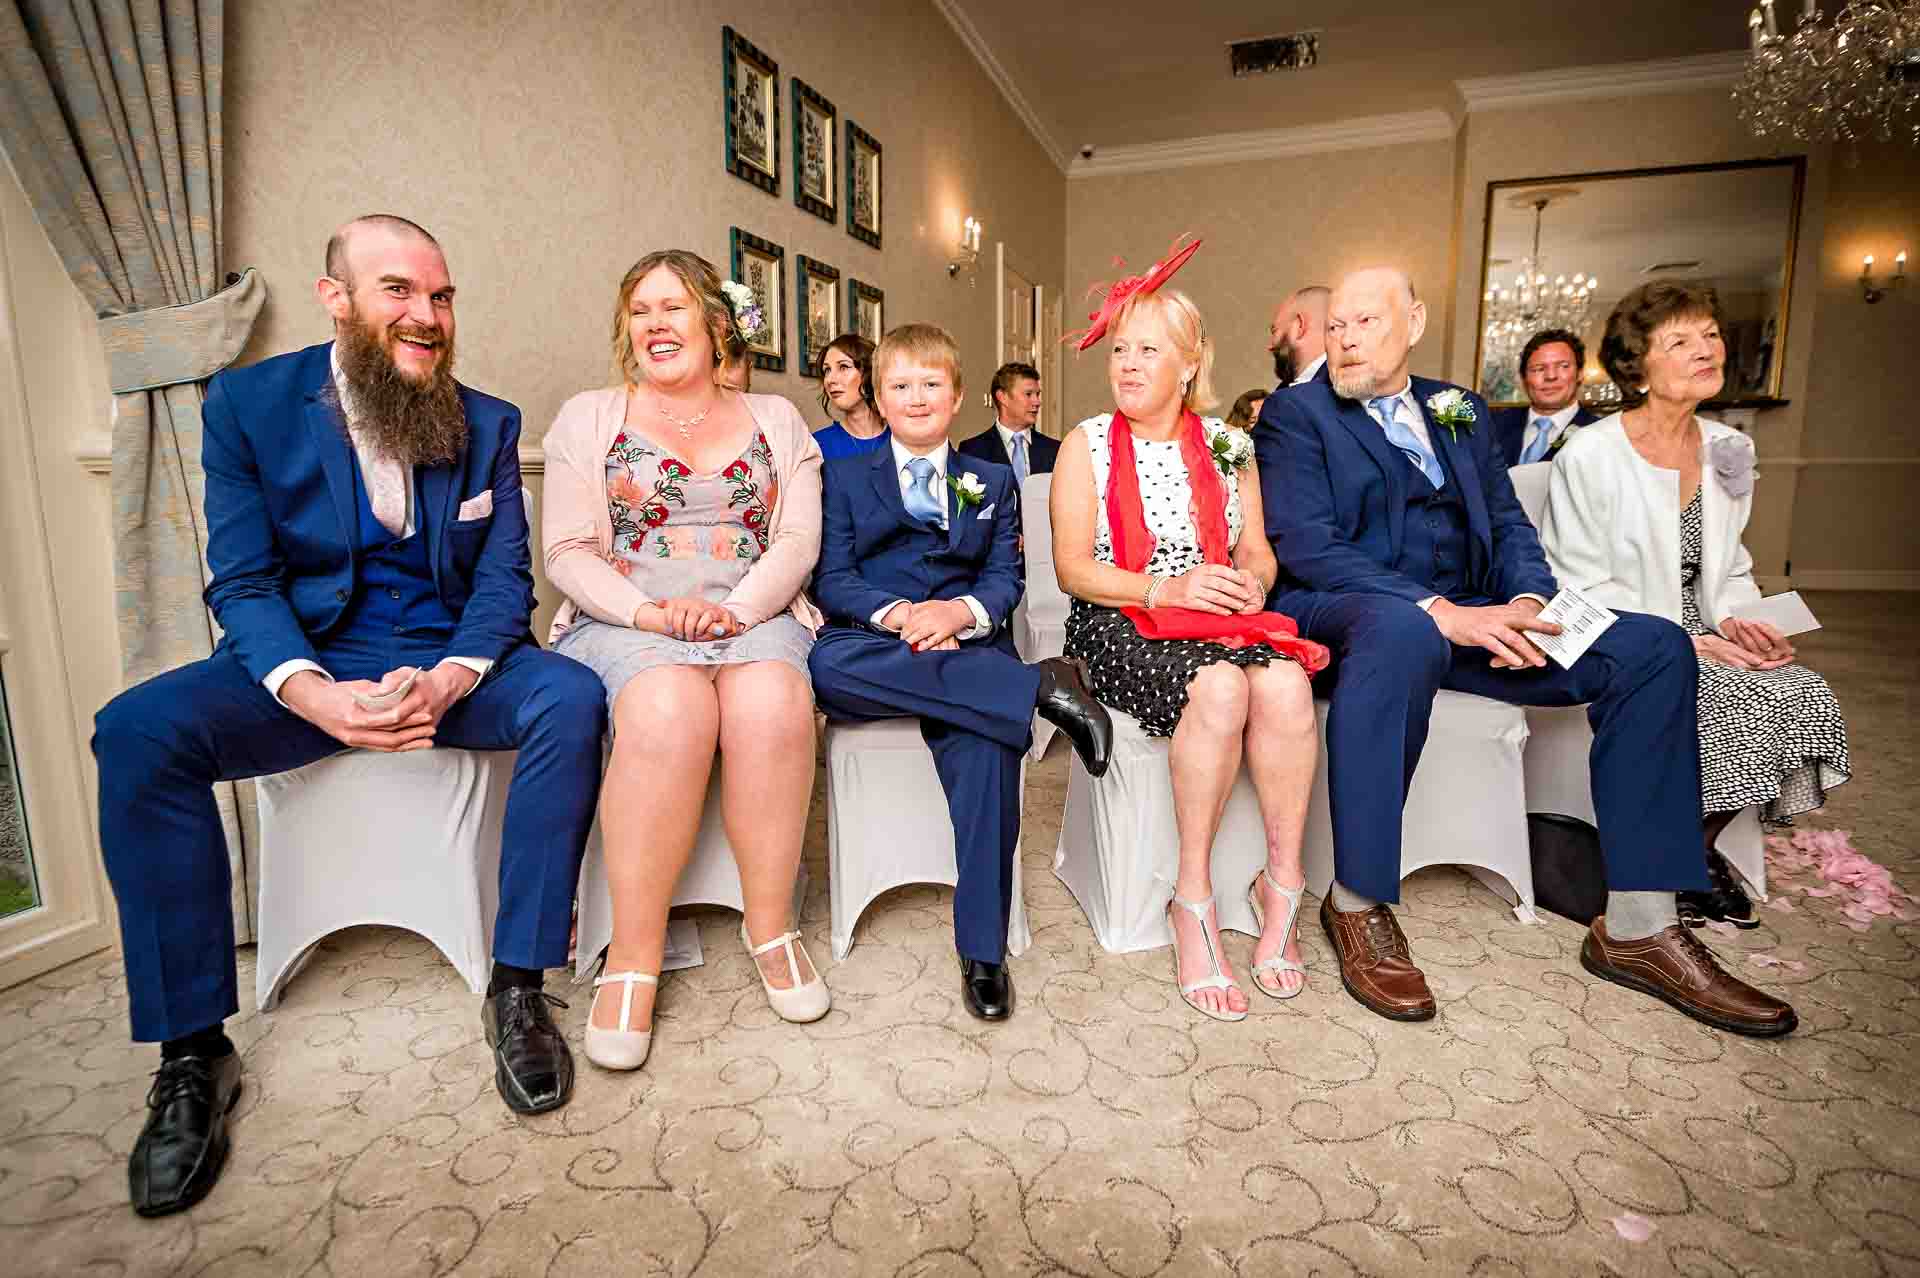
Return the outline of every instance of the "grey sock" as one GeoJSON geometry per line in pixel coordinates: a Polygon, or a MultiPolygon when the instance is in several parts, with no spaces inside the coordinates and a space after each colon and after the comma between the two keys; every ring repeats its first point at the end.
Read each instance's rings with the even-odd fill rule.
{"type": "Polygon", "coordinates": [[[1367,910],[1381,903],[1376,900],[1353,891],[1336,880],[1330,886],[1330,897],[1333,909],[1342,912],[1357,912],[1367,910]]]}
{"type": "Polygon", "coordinates": [[[1624,941],[1644,939],[1678,923],[1676,896],[1671,892],[1635,891],[1609,891],[1607,898],[1605,928],[1609,939],[1624,941]]]}

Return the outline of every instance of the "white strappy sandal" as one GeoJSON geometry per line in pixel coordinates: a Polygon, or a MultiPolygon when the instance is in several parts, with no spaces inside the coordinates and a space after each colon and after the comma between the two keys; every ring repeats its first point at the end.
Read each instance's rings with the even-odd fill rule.
{"type": "Polygon", "coordinates": [[[802,984],[800,978],[801,968],[794,949],[798,944],[801,954],[805,953],[800,931],[789,931],[759,946],[753,945],[744,919],[740,929],[741,940],[755,961],[755,972],[759,974],[771,1007],[781,1018],[790,1022],[811,1022],[824,1016],[831,1008],[831,995],[817,967],[812,981],[802,984]],[[783,946],[793,983],[792,988],[780,989],[768,982],[758,963],[759,957],[783,946]]]}
{"type": "MultiPolygon", "coordinates": [[[[1201,927],[1211,965],[1211,976],[1178,987],[1182,998],[1190,1007],[1213,1019],[1226,1022],[1244,1021],[1248,1013],[1229,1009],[1214,1011],[1190,997],[1195,993],[1205,989],[1230,990],[1240,988],[1225,976],[1220,956],[1212,933],[1207,930],[1207,911],[1214,905],[1214,898],[1210,896],[1198,902],[1186,900],[1175,893],[1169,903],[1169,914],[1173,906],[1179,906],[1192,914],[1201,927]]],[[[1168,923],[1172,932],[1176,982],[1179,982],[1180,952],[1177,928],[1173,928],[1171,916],[1168,923]]]]}
{"type": "Polygon", "coordinates": [[[658,986],[658,976],[637,971],[605,974],[595,980],[596,1000],[599,987],[613,983],[623,985],[618,1028],[604,1029],[594,1026],[590,1009],[584,1044],[588,1059],[602,1068],[622,1071],[638,1069],[650,1053],[652,1030],[636,1031],[628,1028],[634,997],[635,982],[658,986]]]}
{"type": "Polygon", "coordinates": [[[1265,916],[1258,889],[1259,878],[1264,877],[1270,887],[1286,901],[1288,909],[1287,921],[1281,944],[1281,949],[1268,959],[1254,963],[1252,969],[1253,984],[1269,997],[1282,1000],[1294,998],[1304,991],[1307,971],[1300,963],[1285,958],[1285,946],[1294,939],[1304,886],[1293,889],[1284,888],[1264,867],[1249,886],[1248,898],[1258,926],[1265,933],[1265,916]],[[1290,992],[1270,987],[1259,977],[1262,972],[1295,972],[1302,976],[1302,984],[1290,992]]]}

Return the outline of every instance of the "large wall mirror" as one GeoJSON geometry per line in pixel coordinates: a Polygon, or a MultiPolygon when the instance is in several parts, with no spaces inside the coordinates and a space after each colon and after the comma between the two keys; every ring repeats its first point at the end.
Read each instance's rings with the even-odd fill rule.
{"type": "Polygon", "coordinates": [[[1720,297],[1728,352],[1725,389],[1715,405],[1778,403],[1787,332],[1787,317],[1805,161],[1790,159],[1546,177],[1489,183],[1479,322],[1478,389],[1493,404],[1526,403],[1518,356],[1531,335],[1547,327],[1579,332],[1588,347],[1580,398],[1598,411],[1617,406],[1620,397],[1598,362],[1598,350],[1607,319],[1622,296],[1651,279],[1672,278],[1712,285],[1720,297]]]}

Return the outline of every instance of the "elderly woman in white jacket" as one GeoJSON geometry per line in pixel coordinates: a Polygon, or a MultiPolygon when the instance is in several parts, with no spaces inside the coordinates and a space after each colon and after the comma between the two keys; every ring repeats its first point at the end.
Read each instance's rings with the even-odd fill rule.
{"type": "Polygon", "coordinates": [[[1751,924],[1750,908],[1712,848],[1720,831],[1743,807],[1761,804],[1763,818],[1779,821],[1822,806],[1827,791],[1850,777],[1845,726],[1831,689],[1818,674],[1794,663],[1794,646],[1773,626],[1732,615],[1761,597],[1742,536],[1751,512],[1755,473],[1753,445],[1741,432],[1695,415],[1696,408],[1723,388],[1725,353],[1713,291],[1670,281],[1653,281],[1626,295],[1608,320],[1600,358],[1632,407],[1583,429],[1568,442],[1553,466],[1542,540],[1557,578],[1613,608],[1658,614],[1692,633],[1700,665],[1698,705],[1706,843],[1719,892],[1681,904],[1709,917],[1751,924]]]}

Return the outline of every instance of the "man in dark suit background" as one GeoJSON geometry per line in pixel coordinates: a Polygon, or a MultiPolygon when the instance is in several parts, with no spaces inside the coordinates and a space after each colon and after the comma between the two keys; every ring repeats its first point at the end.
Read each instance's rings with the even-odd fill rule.
{"type": "Polygon", "coordinates": [[[1534,334],[1523,347],[1519,364],[1530,406],[1497,409],[1492,412],[1492,427],[1498,453],[1507,466],[1549,459],[1574,430],[1600,419],[1578,403],[1581,372],[1587,352],[1579,335],[1565,329],[1546,329],[1534,334]]]}
{"type": "Polygon", "coordinates": [[[1404,273],[1377,267],[1348,276],[1333,294],[1328,320],[1328,366],[1309,383],[1279,390],[1266,401],[1255,435],[1267,527],[1281,569],[1269,603],[1335,654],[1321,691],[1328,695],[1327,758],[1336,876],[1320,912],[1346,987],[1365,1007],[1393,1020],[1427,1020],[1436,1004],[1387,903],[1398,898],[1404,797],[1424,747],[1433,700],[1441,687],[1520,705],[1587,705],[1595,734],[1590,773],[1609,890],[1607,912],[1591,924],[1581,962],[1597,976],[1654,996],[1717,1028],[1764,1037],[1792,1031],[1794,1010],[1727,974],[1677,917],[1674,893],[1705,885],[1695,698],[1697,669],[1689,636],[1662,618],[1625,612],[1569,670],[1551,663],[1527,636],[1556,629],[1536,616],[1557,586],[1485,426],[1485,402],[1458,387],[1408,374],[1409,352],[1424,330],[1425,312],[1404,273]]]}
{"type": "Polygon", "coordinates": [[[115,697],[96,716],[101,845],[119,907],[133,1038],[162,1043],[162,1062],[128,1169],[133,1207],[144,1216],[184,1210],[210,1191],[227,1154],[226,1116],[239,1096],[242,1066],[222,1022],[237,1012],[228,859],[211,785],[291,770],[348,748],[387,752],[445,747],[519,751],[504,819],[492,981],[481,1014],[501,1097],[523,1114],[557,1108],[571,1096],[573,1063],[541,989],[542,969],[565,964],[575,878],[597,797],[606,706],[598,678],[581,665],[537,648],[528,630],[534,599],[518,453],[519,410],[453,380],[454,290],[438,242],[406,218],[378,214],[351,221],[330,239],[318,297],[333,319],[336,340],[214,376],[204,406],[203,455],[211,580],[205,596],[224,633],[212,656],[153,678],[115,697]]]}
{"type": "Polygon", "coordinates": [[[994,426],[957,444],[962,454],[1013,468],[1017,489],[1023,489],[1028,475],[1052,473],[1058,453],[1059,442],[1038,432],[1036,425],[1042,401],[1040,374],[1031,364],[1010,361],[996,370],[989,394],[995,410],[994,426]]]}

